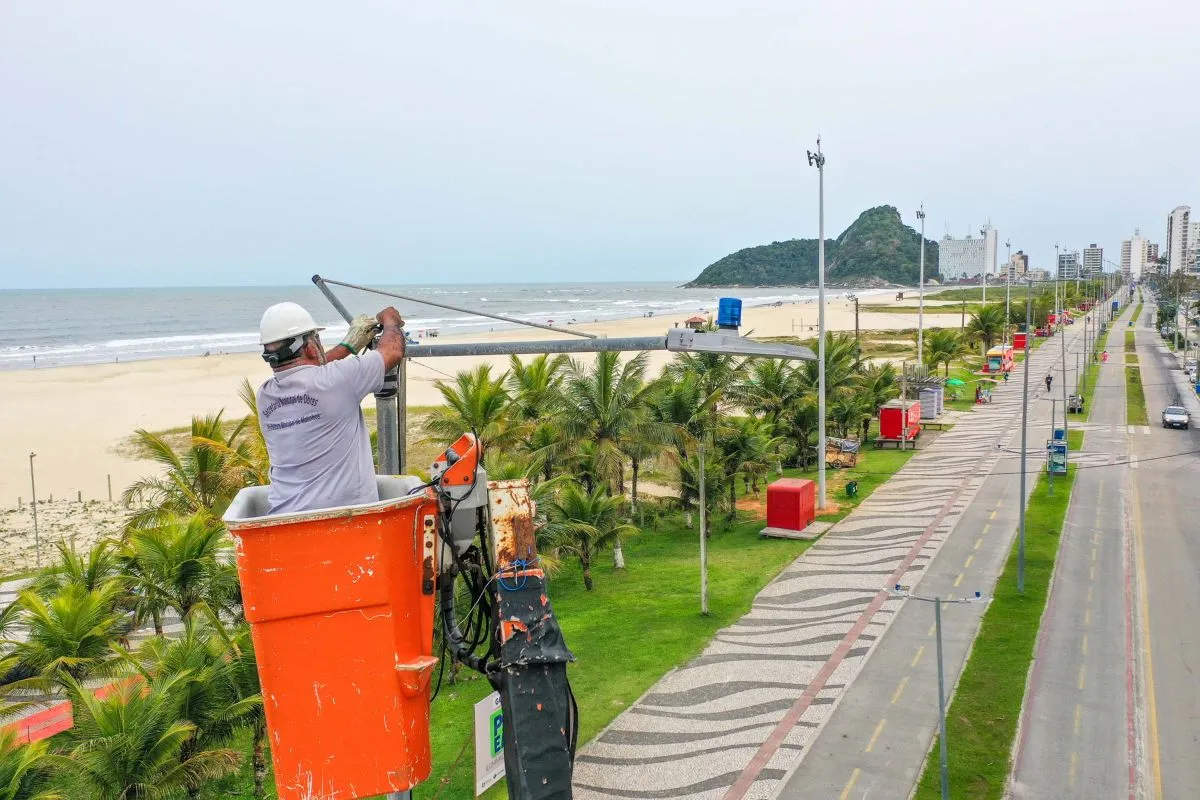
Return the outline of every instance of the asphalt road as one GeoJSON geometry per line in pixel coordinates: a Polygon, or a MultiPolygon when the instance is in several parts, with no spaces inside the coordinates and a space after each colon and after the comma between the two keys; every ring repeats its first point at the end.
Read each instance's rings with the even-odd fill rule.
{"type": "MultiPolygon", "coordinates": [[[[1016,798],[1126,798],[1136,786],[1136,755],[1132,651],[1132,600],[1126,592],[1131,574],[1127,556],[1125,493],[1129,469],[1125,464],[1130,435],[1126,424],[1123,345],[1125,324],[1132,312],[1127,308],[1108,347],[1110,362],[1101,365],[1083,451],[1063,535],[1022,716],[1021,730],[1014,758],[1012,796],[1016,798]]],[[[1140,425],[1133,435],[1146,438],[1140,425]]]]}
{"type": "MultiPolygon", "coordinates": [[[[852,798],[908,798],[937,729],[937,669],[932,604],[911,600],[905,603],[825,726],[774,797],[848,800],[852,798]]],[[[1001,458],[914,589],[923,596],[970,597],[976,589],[988,597],[1009,553],[1018,524],[1019,460],[1017,456],[1001,458]]],[[[981,602],[943,605],[943,646],[946,687],[949,695],[962,669],[985,608],[981,602]]],[[[1049,429],[1052,404],[1044,397],[1045,353],[1054,352],[1054,397],[1061,398],[1060,340],[1055,339],[1043,347],[1030,376],[1031,395],[1029,451],[1038,451],[1049,429]]],[[[1082,324],[1068,329],[1068,367],[1074,372],[1074,352],[1082,352],[1082,324]]],[[[1005,440],[1007,448],[1020,448],[1019,415],[1005,440]]],[[[1036,455],[1029,457],[1028,492],[1043,458],[1036,455]]]]}
{"type": "MultiPolygon", "coordinates": [[[[1146,788],[1148,797],[1175,798],[1200,798],[1200,691],[1197,673],[1200,666],[1200,430],[1164,430],[1159,423],[1161,410],[1182,393],[1181,373],[1175,356],[1163,352],[1162,341],[1150,325],[1139,322],[1136,335],[1150,422],[1149,435],[1130,435],[1131,453],[1137,460],[1132,476],[1134,548],[1138,558],[1141,596],[1146,605],[1139,609],[1143,628],[1141,639],[1141,675],[1148,705],[1145,721],[1146,788]]],[[[1152,322],[1154,309],[1148,305],[1143,318],[1152,322]]],[[[1195,421],[1198,407],[1193,396],[1189,400],[1195,421]]]]}

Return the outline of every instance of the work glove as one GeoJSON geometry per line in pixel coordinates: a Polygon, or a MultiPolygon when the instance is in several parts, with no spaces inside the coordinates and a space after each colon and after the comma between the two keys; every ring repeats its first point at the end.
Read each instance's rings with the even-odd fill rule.
{"type": "Polygon", "coordinates": [[[351,323],[345,338],[342,343],[346,346],[355,354],[361,353],[372,341],[377,331],[377,323],[374,318],[366,315],[358,315],[351,323]]]}

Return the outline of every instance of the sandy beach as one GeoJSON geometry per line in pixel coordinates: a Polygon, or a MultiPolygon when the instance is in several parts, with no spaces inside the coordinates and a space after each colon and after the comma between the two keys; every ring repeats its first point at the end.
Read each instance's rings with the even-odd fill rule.
{"type": "MultiPolygon", "coordinates": [[[[126,485],[153,470],[153,465],[128,458],[119,451],[136,427],[158,430],[186,426],[192,416],[224,411],[229,418],[241,417],[245,410],[236,393],[244,377],[256,385],[269,374],[258,354],[244,353],[97,365],[0,372],[0,438],[5,443],[0,468],[0,508],[16,508],[19,497],[27,505],[30,494],[29,452],[35,452],[34,465],[39,499],[107,501],[110,475],[114,500],[126,485]]],[[[746,307],[741,331],[756,336],[814,336],[817,322],[817,304],[804,302],[774,307],[746,307]]],[[[508,359],[433,358],[410,361],[407,402],[414,406],[437,404],[441,399],[433,383],[481,361],[491,361],[502,371],[508,359]]],[[[685,319],[684,314],[578,325],[580,330],[611,337],[657,335],[685,319]]],[[[442,336],[435,342],[563,338],[561,334],[535,329],[505,330],[459,337],[442,336]]],[[[863,311],[858,322],[863,330],[915,328],[916,315],[863,311]]],[[[826,326],[831,330],[854,330],[853,305],[838,292],[827,303],[826,326]]],[[[955,315],[928,315],[928,326],[959,323],[955,315]]],[[[667,352],[651,353],[652,375],[672,357],[667,352]]],[[[870,297],[872,303],[891,301],[890,295],[870,297]]],[[[15,517],[6,524],[18,525],[15,517]]]]}

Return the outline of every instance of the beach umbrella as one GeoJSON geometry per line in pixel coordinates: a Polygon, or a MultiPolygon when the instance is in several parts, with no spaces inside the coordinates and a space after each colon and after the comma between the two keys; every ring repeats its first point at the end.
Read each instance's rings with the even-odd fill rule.
{"type": "Polygon", "coordinates": [[[953,386],[961,386],[965,385],[965,382],[957,378],[952,378],[946,381],[946,385],[953,386]]]}

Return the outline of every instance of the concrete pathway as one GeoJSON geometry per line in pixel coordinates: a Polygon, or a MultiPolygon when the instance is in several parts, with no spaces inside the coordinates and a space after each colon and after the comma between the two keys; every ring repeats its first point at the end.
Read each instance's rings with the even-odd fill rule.
{"type": "MultiPolygon", "coordinates": [[[[747,616],[720,632],[698,658],[667,675],[581,752],[575,770],[576,798],[766,798],[774,795],[831,714],[904,603],[887,592],[895,583],[915,584],[962,517],[1012,438],[1020,414],[1021,372],[1006,385],[997,387],[993,404],[980,407],[940,437],[761,591],[747,616]]],[[[1034,352],[1031,389],[1055,363],[1058,339],[1034,352]]],[[[1077,338],[1080,325],[1066,335],[1077,338]]]]}

